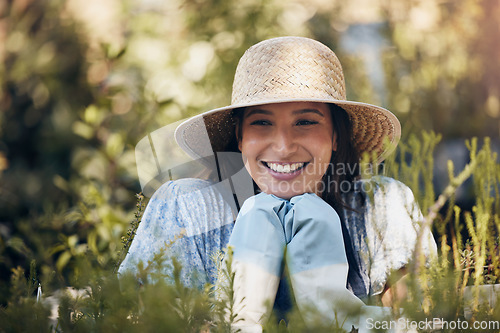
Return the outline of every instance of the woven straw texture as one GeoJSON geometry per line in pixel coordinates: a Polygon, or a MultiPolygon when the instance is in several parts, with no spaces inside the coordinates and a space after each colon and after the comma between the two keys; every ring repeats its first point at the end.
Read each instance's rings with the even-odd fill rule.
{"type": "Polygon", "coordinates": [[[303,38],[278,38],[259,43],[247,50],[240,60],[235,76],[233,86],[232,105],[251,103],[256,100],[280,100],[290,98],[308,98],[346,100],[343,72],[339,60],[329,48],[314,40],[303,38]]]}
{"type": "Polygon", "coordinates": [[[231,105],[210,111],[194,117],[179,125],[176,132],[176,139],[180,146],[193,158],[210,155],[200,140],[210,140],[214,152],[227,151],[227,145],[234,136],[234,121],[231,115],[232,110],[240,107],[294,101],[313,101],[337,104],[349,114],[353,129],[353,143],[359,153],[375,153],[378,162],[382,161],[395,147],[399,140],[401,131],[399,121],[391,112],[380,107],[346,100],[344,77],[341,65],[334,52],[324,45],[311,39],[300,37],[280,37],[261,42],[249,48],[241,58],[235,73],[231,105]],[[204,122],[206,133],[202,130],[204,122]]]}

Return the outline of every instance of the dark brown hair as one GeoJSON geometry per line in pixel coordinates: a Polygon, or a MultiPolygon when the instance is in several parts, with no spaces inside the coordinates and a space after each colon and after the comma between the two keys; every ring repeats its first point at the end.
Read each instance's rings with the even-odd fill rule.
{"type": "Polygon", "coordinates": [[[342,192],[353,189],[353,182],[360,175],[359,164],[359,155],[352,141],[352,127],[351,122],[347,113],[344,109],[339,106],[332,104],[328,104],[331,112],[334,131],[337,136],[337,149],[332,154],[330,164],[323,178],[323,183],[326,187],[321,196],[329,204],[338,211],[342,208],[352,209],[352,207],[347,206],[342,197],[342,192]]]}

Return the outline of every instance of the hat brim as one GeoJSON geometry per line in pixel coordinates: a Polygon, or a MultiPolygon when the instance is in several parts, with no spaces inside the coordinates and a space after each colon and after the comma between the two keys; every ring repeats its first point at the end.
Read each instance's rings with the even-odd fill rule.
{"type": "Polygon", "coordinates": [[[396,116],[386,109],[381,107],[365,103],[342,100],[322,99],[297,99],[290,98],[279,100],[262,100],[252,103],[232,105],[211,110],[188,119],[179,125],[175,132],[175,139],[180,147],[193,159],[198,159],[212,155],[216,152],[225,151],[226,146],[234,136],[234,123],[231,111],[238,108],[277,103],[298,102],[317,102],[338,105],[348,113],[352,124],[352,141],[360,156],[364,153],[375,154],[377,163],[382,162],[395,148],[401,136],[401,126],[396,116]]]}

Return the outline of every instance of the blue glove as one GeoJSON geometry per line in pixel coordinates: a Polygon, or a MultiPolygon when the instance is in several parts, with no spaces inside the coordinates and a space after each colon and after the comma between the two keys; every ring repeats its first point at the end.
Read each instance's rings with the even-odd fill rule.
{"type": "Polygon", "coordinates": [[[243,331],[259,331],[267,316],[269,306],[273,304],[285,261],[289,265],[292,287],[299,309],[304,312],[308,309],[315,309],[327,324],[337,319],[342,323],[347,317],[346,309],[351,307],[357,309],[364,303],[346,289],[348,267],[339,216],[333,208],[315,194],[307,193],[294,197],[289,201],[269,194],[261,193],[246,200],[238,215],[229,243],[234,252],[233,261],[233,270],[235,274],[234,287],[237,319],[241,319],[235,326],[243,331]],[[286,261],[284,257],[285,248],[287,252],[286,261]],[[334,305],[342,302],[342,307],[334,305]]]}
{"type": "Polygon", "coordinates": [[[336,211],[326,202],[314,194],[307,193],[290,199],[293,206],[286,216],[285,225],[286,234],[291,236],[287,248],[287,256],[286,261],[289,268],[291,284],[298,307],[302,314],[306,324],[313,325],[318,317],[326,325],[338,326],[350,331],[352,325],[357,326],[357,315],[364,303],[346,288],[348,265],[343,239],[340,219],[336,211]],[[314,312],[308,314],[309,309],[314,312]]]}
{"type": "MultiPolygon", "coordinates": [[[[228,245],[233,250],[232,270],[235,275],[233,289],[234,294],[233,298],[235,306],[233,311],[238,314],[232,328],[244,332],[262,332],[262,326],[266,320],[270,308],[274,302],[282,273],[286,240],[282,222],[285,218],[286,213],[290,210],[291,204],[285,200],[265,193],[261,193],[246,200],[241,208],[236,220],[228,245]]],[[[225,290],[230,282],[225,278],[219,278],[217,290],[225,290]]],[[[226,267],[225,262],[222,267],[226,267]]]]}

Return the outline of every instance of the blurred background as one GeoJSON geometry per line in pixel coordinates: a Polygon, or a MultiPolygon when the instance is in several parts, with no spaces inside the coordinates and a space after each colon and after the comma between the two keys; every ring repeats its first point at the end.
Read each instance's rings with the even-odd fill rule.
{"type": "Polygon", "coordinates": [[[430,129],[444,136],[436,155],[437,170],[443,170],[446,183],[446,159],[452,158],[463,164],[467,162],[466,138],[490,136],[497,145],[500,129],[500,2],[496,0],[287,0],[0,0],[0,304],[4,304],[8,294],[7,286],[12,267],[28,267],[34,258],[43,286],[77,284],[80,275],[78,261],[90,258],[96,267],[108,270],[118,260],[122,242],[136,211],[136,195],[140,190],[134,153],[135,145],[150,132],[200,112],[229,104],[232,79],[238,59],[248,47],[264,39],[285,35],[312,37],[331,47],[341,60],[346,78],[348,99],[381,105],[392,111],[401,120],[404,140],[410,134],[430,129]]]}

